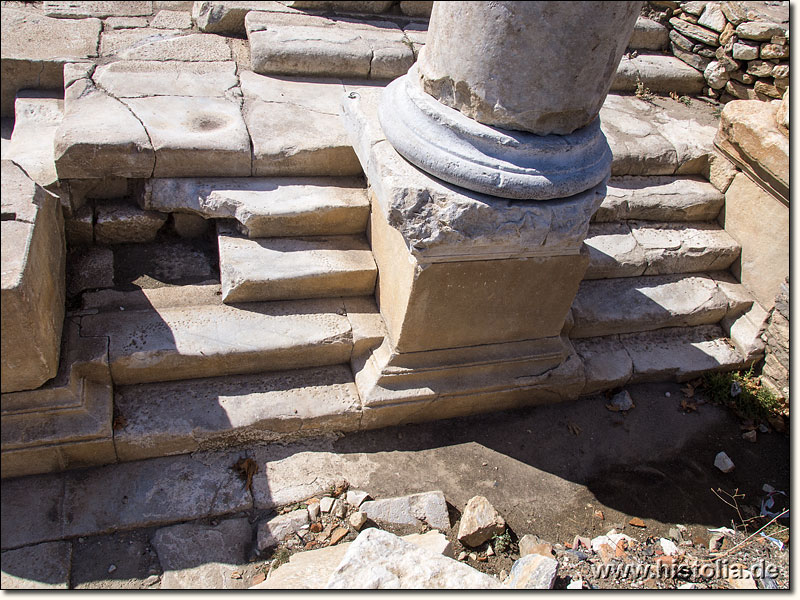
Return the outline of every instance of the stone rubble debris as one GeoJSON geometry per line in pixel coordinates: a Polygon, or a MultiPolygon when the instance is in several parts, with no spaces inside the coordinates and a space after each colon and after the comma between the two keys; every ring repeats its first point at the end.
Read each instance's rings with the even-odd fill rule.
{"type": "Polygon", "coordinates": [[[735,469],[735,465],[728,455],[724,451],[720,451],[716,456],[714,460],[714,466],[724,473],[730,473],[735,469]]]}
{"type": "Polygon", "coordinates": [[[458,532],[458,539],[464,544],[471,547],[476,547],[492,538],[492,536],[502,534],[506,526],[505,521],[486,498],[482,496],[475,496],[469,500],[463,511],[458,532]]]}

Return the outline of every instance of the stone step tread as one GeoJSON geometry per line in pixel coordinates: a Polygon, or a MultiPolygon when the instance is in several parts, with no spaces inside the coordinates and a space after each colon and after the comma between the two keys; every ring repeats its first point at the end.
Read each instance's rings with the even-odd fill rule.
{"type": "Polygon", "coordinates": [[[590,260],[585,279],[596,279],[664,274],[721,271],[727,269],[740,254],[742,248],[725,230],[715,223],[700,223],[682,224],[628,221],[613,223],[594,223],[590,225],[585,243],[589,250],[590,260]]]}
{"type": "Polygon", "coordinates": [[[363,233],[366,229],[370,206],[363,180],[354,178],[331,178],[251,177],[247,178],[155,178],[146,182],[140,201],[144,208],[164,212],[185,212],[199,215],[207,219],[234,218],[240,225],[241,232],[252,238],[288,236],[337,235],[363,233]]]}
{"type": "Polygon", "coordinates": [[[364,236],[332,236],[263,238],[253,239],[238,235],[227,225],[218,225],[218,237],[223,301],[227,303],[368,295],[373,293],[378,271],[370,247],[364,236]]]}
{"type": "Polygon", "coordinates": [[[724,203],[724,195],[706,180],[695,176],[630,176],[612,176],[607,186],[607,195],[600,207],[593,217],[594,222],[608,222],[632,219],[637,220],[669,222],[704,221],[712,221],[716,219],[724,203]]]}
{"type": "Polygon", "coordinates": [[[258,442],[272,442],[295,437],[358,429],[360,404],[350,367],[345,364],[279,372],[118,386],[115,391],[115,413],[122,416],[124,426],[114,431],[114,442],[119,460],[126,461],[187,453],[227,446],[258,442]]]}
{"type": "Polygon", "coordinates": [[[674,56],[663,54],[638,53],[640,54],[623,56],[617,69],[615,77],[610,90],[620,92],[636,92],[641,89],[656,93],[664,94],[675,93],[679,95],[698,95],[706,84],[703,73],[674,56]]]}
{"type": "MultiPolygon", "coordinates": [[[[81,336],[107,336],[109,340],[109,361],[114,384],[129,384],[253,373],[345,363],[350,359],[352,348],[352,331],[341,299],[321,299],[286,302],[250,303],[243,307],[218,304],[211,304],[103,312],[81,317],[81,336]]],[[[171,293],[180,294],[179,288],[171,293]]]]}
{"type": "Polygon", "coordinates": [[[719,325],[703,325],[695,327],[675,327],[646,332],[579,339],[573,341],[574,348],[583,361],[586,375],[586,383],[583,391],[584,395],[621,387],[628,384],[651,381],[690,380],[707,372],[736,370],[747,366],[742,354],[734,348],[719,325]]]}
{"type": "Polygon", "coordinates": [[[588,280],[582,281],[571,309],[574,324],[568,335],[573,339],[617,334],[644,332],[663,328],[717,324],[730,312],[741,311],[741,300],[728,291],[731,286],[736,291],[740,286],[728,283],[723,272],[720,279],[704,274],[659,275],[588,280]]]}
{"type": "Polygon", "coordinates": [[[660,50],[665,49],[669,43],[669,30],[663,25],[651,19],[640,15],[637,19],[631,38],[628,44],[628,49],[660,50]]]}

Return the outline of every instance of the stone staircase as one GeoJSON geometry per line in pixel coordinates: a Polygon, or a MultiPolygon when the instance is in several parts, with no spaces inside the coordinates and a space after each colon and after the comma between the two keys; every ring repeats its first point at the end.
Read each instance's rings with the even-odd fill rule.
{"type": "MultiPolygon", "coordinates": [[[[47,384],[53,397],[70,397],[77,414],[98,417],[69,420],[57,402],[44,411],[49,433],[13,407],[22,391],[3,395],[3,478],[367,427],[353,374],[356,358],[381,344],[386,332],[374,298],[377,271],[366,235],[370,204],[360,165],[338,116],[342,96],[406,72],[424,39],[424,21],[405,17],[382,20],[305,14],[272,2],[273,10],[225,18],[225,35],[104,27],[98,65],[65,59],[63,114],[54,128],[51,103],[22,95],[17,99],[17,123],[2,155],[36,177],[28,165],[50,165],[50,175],[35,180],[61,196],[70,246],[79,254],[110,247],[114,263],[94,264],[98,276],[71,295],[60,377],[47,384]],[[121,281],[118,262],[129,252],[158,246],[172,248],[163,263],[174,266],[173,277],[141,268],[140,279],[121,281]],[[210,272],[191,281],[181,280],[181,266],[194,260],[190,245],[181,243],[179,221],[187,217],[198,227],[192,238],[211,243],[210,272]],[[244,66],[247,48],[233,35],[247,33],[253,71],[244,66]],[[12,152],[23,136],[29,141],[24,152],[12,152]]],[[[567,331],[586,370],[584,395],[638,381],[691,378],[705,371],[740,368],[756,357],[730,343],[730,328],[754,303],[727,272],[740,248],[715,222],[724,197],[704,179],[716,126],[713,117],[672,101],[650,102],[612,93],[600,115],[614,155],[608,196],[595,217],[585,244],[591,262],[568,319],[567,331]]],[[[658,27],[638,27],[641,49],[657,46],[658,27]]],[[[643,54],[624,61],[620,74],[659,62],[643,54]]],[[[669,83],[663,91],[692,92],[669,83]]],[[[370,421],[369,428],[395,424],[370,421]]]]}

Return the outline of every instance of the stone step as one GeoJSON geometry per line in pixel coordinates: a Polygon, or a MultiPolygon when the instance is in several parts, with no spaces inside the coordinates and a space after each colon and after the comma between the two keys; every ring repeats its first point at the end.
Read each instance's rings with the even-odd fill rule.
{"type": "Polygon", "coordinates": [[[359,234],[366,230],[370,207],[363,181],[355,178],[252,178],[157,178],[146,181],[140,203],[146,209],[164,212],[183,212],[199,215],[207,219],[234,219],[239,223],[241,232],[251,238],[359,234]]]}
{"type": "Polygon", "coordinates": [[[628,384],[651,381],[688,381],[708,372],[737,370],[747,366],[742,354],[733,347],[721,328],[716,325],[704,325],[695,327],[678,327],[638,333],[587,338],[574,340],[572,345],[583,361],[586,377],[586,383],[582,393],[586,395],[621,387],[628,384]]]}
{"type": "Polygon", "coordinates": [[[574,324],[568,334],[573,339],[650,331],[665,328],[717,324],[730,313],[742,314],[741,300],[730,296],[725,289],[730,284],[721,282],[706,274],[690,275],[660,275],[588,280],[583,280],[571,308],[574,324]]]}
{"type": "Polygon", "coordinates": [[[288,302],[250,303],[243,307],[221,304],[181,305],[182,287],[162,288],[169,297],[162,305],[134,310],[113,310],[81,317],[81,336],[106,336],[109,340],[109,363],[114,384],[130,384],[266,372],[347,363],[350,359],[353,343],[352,327],[347,317],[343,301],[339,299],[307,300],[288,302]]]}
{"type": "Polygon", "coordinates": [[[115,411],[125,424],[114,431],[114,443],[119,461],[130,461],[261,442],[273,442],[337,431],[352,431],[359,428],[360,402],[350,367],[345,364],[317,368],[179,381],[117,386],[115,392],[115,411]]]}
{"type": "Polygon", "coordinates": [[[607,195],[600,207],[593,217],[594,222],[609,222],[627,220],[637,220],[667,222],[712,221],[716,219],[724,203],[724,195],[707,181],[698,177],[652,176],[622,176],[611,178],[607,187],[607,195]]]}
{"type": "Polygon", "coordinates": [[[642,223],[635,221],[591,224],[585,243],[589,250],[590,260],[585,279],[596,279],[666,274],[721,271],[729,268],[740,254],[742,248],[725,230],[712,223],[679,224],[675,223],[642,223]]]}
{"type": "Polygon", "coordinates": [[[667,94],[673,92],[679,95],[698,95],[706,85],[703,73],[693,68],[674,56],[662,54],[639,54],[623,56],[617,69],[616,75],[612,83],[611,90],[618,92],[643,92],[648,89],[651,93],[667,94]]]}
{"type": "Polygon", "coordinates": [[[252,239],[236,234],[231,227],[220,223],[218,227],[218,238],[223,301],[227,303],[370,295],[374,292],[377,269],[369,244],[363,236],[323,236],[296,238],[264,238],[252,239]]]}
{"type": "Polygon", "coordinates": [[[669,30],[663,25],[653,20],[643,16],[639,16],[634,27],[634,30],[628,44],[628,49],[643,50],[662,50],[666,49],[669,43],[669,30]]]}

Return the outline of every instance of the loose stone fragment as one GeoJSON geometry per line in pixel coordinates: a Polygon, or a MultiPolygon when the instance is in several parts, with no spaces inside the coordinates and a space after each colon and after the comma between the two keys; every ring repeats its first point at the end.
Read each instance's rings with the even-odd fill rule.
{"type": "Polygon", "coordinates": [[[611,400],[610,404],[606,407],[610,410],[615,412],[631,410],[634,405],[632,398],[627,390],[623,390],[615,395],[611,400]]]}
{"type": "Polygon", "coordinates": [[[722,11],[719,3],[715,2],[709,2],[705,7],[698,20],[698,24],[718,32],[722,32],[726,25],[727,21],[722,11]]]}
{"type": "Polygon", "coordinates": [[[367,515],[364,513],[359,511],[352,514],[349,519],[349,523],[356,531],[360,531],[368,519],[367,515]]]}
{"type": "Polygon", "coordinates": [[[725,67],[718,61],[711,61],[704,71],[704,76],[708,84],[712,89],[717,90],[723,88],[730,78],[730,77],[725,67]]]}
{"type": "Polygon", "coordinates": [[[506,524],[504,520],[484,496],[476,496],[469,500],[463,512],[458,532],[458,539],[464,544],[471,547],[475,547],[490,539],[494,534],[500,534],[504,531],[506,524]]]}
{"type": "Polygon", "coordinates": [[[750,43],[745,41],[738,41],[733,44],[732,53],[733,58],[739,60],[754,60],[758,58],[759,52],[759,44],[750,43]]]}
{"type": "Polygon", "coordinates": [[[302,526],[309,522],[309,513],[307,509],[299,509],[273,518],[266,521],[259,525],[258,532],[258,549],[262,550],[276,545],[290,535],[300,530],[302,526]]]}
{"type": "Polygon", "coordinates": [[[370,495],[366,492],[357,490],[348,490],[346,497],[346,502],[355,508],[357,508],[365,501],[370,499],[370,495]]]}
{"type": "Polygon", "coordinates": [[[96,210],[95,239],[97,243],[106,244],[133,243],[141,243],[153,241],[158,231],[168,218],[166,214],[153,211],[144,211],[133,205],[121,201],[99,204],[96,210]]]}
{"type": "Polygon", "coordinates": [[[533,535],[526,534],[518,541],[520,556],[525,556],[531,554],[539,554],[545,556],[552,557],[553,550],[552,545],[533,535]]]}
{"type": "Polygon", "coordinates": [[[752,21],[739,24],[736,29],[736,33],[740,38],[761,41],[771,40],[772,36],[785,36],[787,31],[786,27],[780,24],[757,21],[752,21]]]}
{"type": "Polygon", "coordinates": [[[327,513],[331,512],[335,499],[328,496],[324,496],[320,501],[320,508],[323,513],[327,513]]]}
{"type": "Polygon", "coordinates": [[[514,563],[508,578],[504,583],[509,587],[515,589],[552,589],[554,583],[557,575],[558,563],[555,559],[543,556],[539,554],[529,554],[521,558],[514,563]]]}
{"type": "Polygon", "coordinates": [[[714,462],[714,466],[724,473],[728,473],[732,472],[735,468],[734,464],[728,455],[723,451],[716,455],[714,462]]]}
{"type": "Polygon", "coordinates": [[[449,517],[444,494],[440,491],[435,491],[394,498],[363,502],[359,509],[374,521],[392,524],[418,525],[426,524],[430,527],[446,531],[450,526],[449,517]]]}

